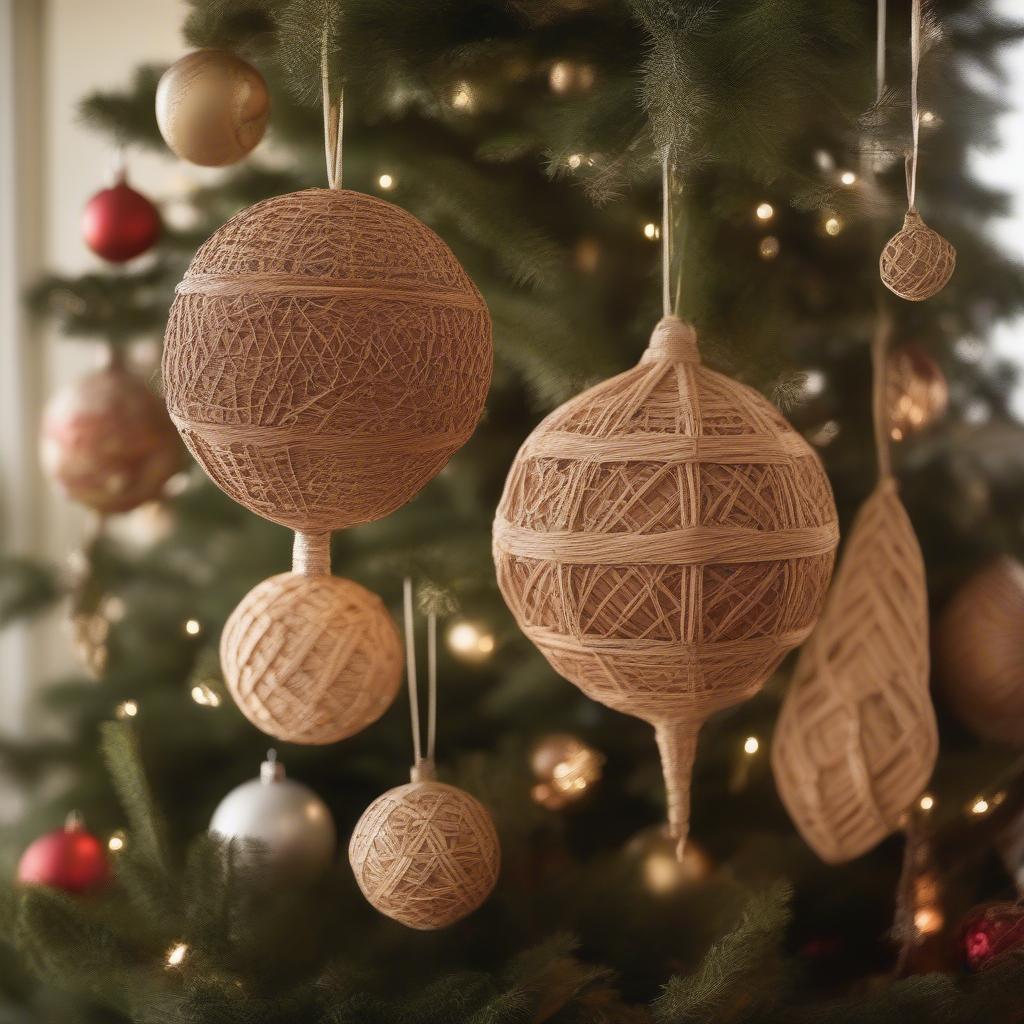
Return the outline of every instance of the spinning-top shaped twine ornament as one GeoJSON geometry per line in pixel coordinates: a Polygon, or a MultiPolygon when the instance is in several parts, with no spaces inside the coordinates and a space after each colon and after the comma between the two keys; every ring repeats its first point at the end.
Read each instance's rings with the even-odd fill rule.
{"type": "Polygon", "coordinates": [[[405,610],[407,662],[415,757],[410,783],[388,790],[366,809],[352,833],[348,855],[357,883],[367,900],[380,912],[410,928],[432,931],[452,924],[478,908],[492,892],[500,869],[500,848],[495,827],[482,803],[461,789],[437,781],[434,766],[436,727],[436,616],[430,615],[428,630],[429,691],[426,757],[422,755],[416,675],[411,581],[405,581],[405,610]]]}

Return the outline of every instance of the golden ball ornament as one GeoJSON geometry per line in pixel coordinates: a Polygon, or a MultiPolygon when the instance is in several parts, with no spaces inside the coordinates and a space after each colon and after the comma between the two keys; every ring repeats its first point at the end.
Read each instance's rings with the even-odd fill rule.
{"type": "MultiPolygon", "coordinates": [[[[358,820],[349,845],[349,860],[359,887],[374,909],[406,926],[420,930],[434,930],[447,927],[476,910],[492,892],[500,870],[500,847],[493,821],[484,806],[467,792],[432,779],[429,771],[417,781],[389,790],[372,803],[358,820]]],[[[420,775],[414,768],[414,780],[420,775]]]]}
{"type": "Polygon", "coordinates": [[[530,750],[530,766],[537,781],[531,792],[535,802],[551,810],[558,810],[582,798],[601,779],[604,756],[598,751],[571,734],[556,733],[541,737],[530,750]]]}
{"type": "Polygon", "coordinates": [[[249,592],[227,620],[221,637],[220,656],[227,687],[239,709],[256,727],[279,740],[305,744],[328,744],[347,738],[376,721],[391,706],[400,685],[403,662],[400,635],[381,599],[355,582],[320,573],[289,572],[267,578],[249,592]]]}
{"type": "Polygon", "coordinates": [[[382,518],[404,505],[439,472],[473,432],[484,407],[493,361],[490,318],[481,296],[445,242],[409,213],[380,199],[347,190],[313,189],[266,200],[237,214],[200,248],[177,291],[167,327],[163,372],[168,408],[188,447],[216,484],[250,511],[298,531],[324,532],[382,518]]]}
{"type": "Polygon", "coordinates": [[[200,166],[223,167],[236,163],[249,154],[262,139],[270,114],[270,97],[264,80],[258,69],[231,53],[216,49],[202,49],[182,57],[169,67],[159,80],[156,95],[156,116],[160,132],[168,146],[178,157],[200,166]]]}
{"type": "Polygon", "coordinates": [[[40,455],[43,470],[69,498],[102,514],[125,513],[159,496],[166,481],[178,470],[181,462],[180,446],[163,404],[136,375],[117,363],[78,379],[55,394],[47,404],[42,417],[40,455]]]}
{"type": "Polygon", "coordinates": [[[689,820],[689,786],[698,730],[708,716],[757,693],[787,651],[807,637],[817,619],[831,575],[839,530],[831,490],[816,454],[767,400],[753,390],[701,365],[694,329],[671,315],[659,323],[638,366],[585,392],[552,413],[529,436],[513,462],[495,520],[493,546],[499,586],[520,627],[558,672],[595,700],[654,724],[667,785],[670,824],[682,851],[689,820]]]}
{"type": "Polygon", "coordinates": [[[922,430],[940,418],[948,408],[949,390],[945,375],[932,357],[920,344],[906,344],[889,353],[886,380],[886,406],[888,411],[890,434],[893,440],[900,440],[912,433],[922,430]]]}
{"type": "Polygon", "coordinates": [[[955,269],[956,253],[954,246],[927,225],[916,210],[908,210],[903,227],[886,244],[880,258],[880,273],[882,281],[891,292],[908,301],[924,301],[938,294],[949,281],[955,269]]]}
{"type": "Polygon", "coordinates": [[[959,718],[978,736],[993,741],[1016,745],[1024,745],[1024,565],[1011,557],[1003,556],[990,563],[972,577],[956,592],[939,617],[935,632],[935,646],[937,666],[947,700],[959,718]]]}

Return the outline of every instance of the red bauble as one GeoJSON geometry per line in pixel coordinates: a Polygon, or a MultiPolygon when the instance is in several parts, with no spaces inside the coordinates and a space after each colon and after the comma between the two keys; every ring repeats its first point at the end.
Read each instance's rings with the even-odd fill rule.
{"type": "Polygon", "coordinates": [[[151,201],[128,185],[122,176],[113,187],[99,191],[87,203],[83,211],[81,226],[84,241],[91,250],[108,261],[119,263],[127,261],[151,248],[159,237],[161,226],[158,210],[151,201]]]}
{"type": "Polygon", "coordinates": [[[1005,953],[1024,948],[1024,902],[996,902],[978,907],[966,917],[961,930],[961,945],[964,962],[970,971],[981,971],[991,966],[996,959],[1005,953]]]}
{"type": "Polygon", "coordinates": [[[79,821],[72,817],[64,827],[41,836],[26,849],[18,865],[17,878],[20,883],[53,887],[68,892],[77,893],[102,886],[109,878],[109,868],[105,849],[101,841],[85,830],[79,821]]]}

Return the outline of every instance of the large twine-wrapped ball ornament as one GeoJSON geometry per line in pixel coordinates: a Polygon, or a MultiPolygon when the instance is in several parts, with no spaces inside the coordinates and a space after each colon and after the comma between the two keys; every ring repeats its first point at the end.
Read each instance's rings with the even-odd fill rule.
{"type": "Polygon", "coordinates": [[[181,448],[163,404],[135,374],[116,364],[78,379],[55,394],[44,408],[40,441],[40,456],[43,470],[68,497],[102,514],[125,513],[159,496],[167,480],[180,468],[181,448]]]}
{"type": "Polygon", "coordinates": [[[449,926],[476,910],[492,892],[500,870],[500,847],[493,821],[484,806],[467,792],[428,777],[389,790],[371,804],[358,821],[350,841],[349,858],[357,882],[366,899],[381,913],[413,929],[434,930],[449,926]]]}
{"type": "Polygon", "coordinates": [[[929,691],[928,607],[924,566],[918,542],[891,478],[884,479],[858,512],[821,621],[802,651],[775,730],[771,760],[778,791],[801,835],[823,860],[835,864],[860,856],[902,825],[904,815],[927,785],[937,756],[937,728],[929,691]]]}
{"type": "Polygon", "coordinates": [[[1024,745],[1024,565],[1005,555],[994,561],[968,580],[948,603],[937,623],[935,642],[937,666],[947,700],[960,719],[976,734],[985,739],[1017,745],[1024,745]]]}
{"type": "Polygon", "coordinates": [[[880,258],[880,273],[882,281],[891,292],[908,301],[923,301],[939,293],[949,281],[955,269],[956,251],[952,244],[926,225],[915,209],[906,213],[903,227],[886,244],[880,258]]]}
{"type": "Polygon", "coordinates": [[[347,738],[376,721],[392,703],[400,685],[403,660],[400,636],[381,598],[354,582],[320,573],[289,572],[269,577],[250,591],[227,620],[221,638],[221,663],[228,689],[240,710],[256,727],[279,740],[307,744],[328,744],[347,738]]]}
{"type": "Polygon", "coordinates": [[[156,118],[162,136],[169,147],[178,157],[201,166],[223,167],[236,163],[250,153],[263,137],[270,114],[270,98],[264,79],[258,70],[242,59],[226,51],[214,49],[201,49],[179,59],[161,76],[156,93],[156,118]]]}
{"type": "Polygon", "coordinates": [[[250,511],[296,530],[322,532],[376,520],[400,508],[437,474],[476,428],[489,386],[493,358],[490,319],[482,297],[444,242],[403,209],[351,190],[312,189],[263,201],[232,218],[201,247],[178,289],[167,328],[163,373],[169,410],[190,450],[218,486],[250,511]]]}
{"type": "Polygon", "coordinates": [[[550,414],[527,439],[512,465],[495,521],[493,544],[499,586],[519,625],[557,671],[595,700],[654,724],[667,785],[670,826],[682,849],[689,820],[689,787],[698,730],[710,714],[749,698],[760,688],[788,650],[808,636],[819,612],[831,575],[838,532],[832,492],[817,456],[768,401],[751,389],[701,365],[694,330],[674,316],[660,321],[638,366],[590,389],[550,414]]]}
{"type": "Polygon", "coordinates": [[[949,400],[949,387],[945,376],[938,364],[922,346],[908,343],[892,351],[888,357],[886,377],[886,408],[888,413],[890,437],[895,441],[901,440],[910,434],[924,429],[941,417],[947,411],[949,400]]]}

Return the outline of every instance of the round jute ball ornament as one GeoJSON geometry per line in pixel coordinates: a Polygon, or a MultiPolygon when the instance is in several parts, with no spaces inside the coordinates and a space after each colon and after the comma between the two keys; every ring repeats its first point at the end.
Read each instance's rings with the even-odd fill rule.
{"type": "Polygon", "coordinates": [[[779,794],[801,835],[825,862],[840,863],[861,855],[898,828],[930,778],[938,752],[937,726],[929,692],[929,653],[926,579],[920,547],[891,477],[884,478],[858,512],[820,623],[802,650],[775,730],[771,760],[779,794]]]}
{"type": "Polygon", "coordinates": [[[162,402],[147,387],[143,380],[117,363],[78,379],[56,393],[48,402],[43,413],[40,441],[40,456],[43,470],[68,497],[102,514],[124,513],[160,496],[164,484],[178,469],[181,462],[180,446],[162,402]]]}
{"type": "Polygon", "coordinates": [[[403,658],[399,634],[381,598],[354,582],[327,575],[292,572],[269,577],[250,591],[227,620],[220,640],[221,663],[228,689],[240,710],[256,727],[279,740],[307,744],[328,744],[347,738],[376,721],[394,701],[401,679],[403,658]]]}
{"type": "Polygon", "coordinates": [[[886,244],[880,258],[880,273],[882,281],[891,292],[908,301],[923,301],[939,293],[949,281],[955,269],[956,251],[952,244],[926,225],[916,210],[911,209],[906,213],[903,227],[886,244]]]}
{"type": "Polygon", "coordinates": [[[476,910],[492,892],[500,870],[500,847],[493,821],[481,802],[461,789],[434,780],[427,771],[422,778],[415,768],[412,783],[391,789],[372,803],[358,821],[349,844],[349,859],[360,890],[375,909],[406,926],[420,930],[434,930],[447,927],[476,910]]]}
{"type": "Polygon", "coordinates": [[[179,59],[160,77],[156,94],[156,117],[160,132],[168,146],[179,157],[197,165],[221,167],[236,163],[250,153],[263,137],[269,117],[270,100],[265,81],[258,70],[234,54],[219,49],[201,49],[179,59]]]}
{"type": "Polygon", "coordinates": [[[512,465],[494,524],[493,546],[499,586],[519,625],[557,671],[595,700],[654,724],[666,779],[670,825],[682,851],[689,819],[689,787],[698,730],[710,714],[748,698],[760,688],[787,651],[806,637],[817,618],[831,574],[838,532],[832,492],[816,454],[766,399],[746,386],[700,365],[694,329],[671,315],[660,321],[638,366],[583,393],[549,415],[526,440],[512,465]]]}
{"type": "Polygon", "coordinates": [[[935,642],[937,666],[947,700],[960,719],[976,734],[985,739],[1017,745],[1024,745],[1024,565],[1005,555],[991,563],[967,581],[947,604],[937,623],[935,642]]]}
{"type": "Polygon", "coordinates": [[[406,211],[374,197],[339,189],[313,189],[266,200],[236,215],[200,248],[177,292],[167,327],[163,373],[169,410],[189,448],[217,485],[252,512],[296,530],[323,532],[380,519],[406,504],[445,464],[476,428],[489,386],[493,358],[490,319],[482,297],[444,242],[406,211]]]}

